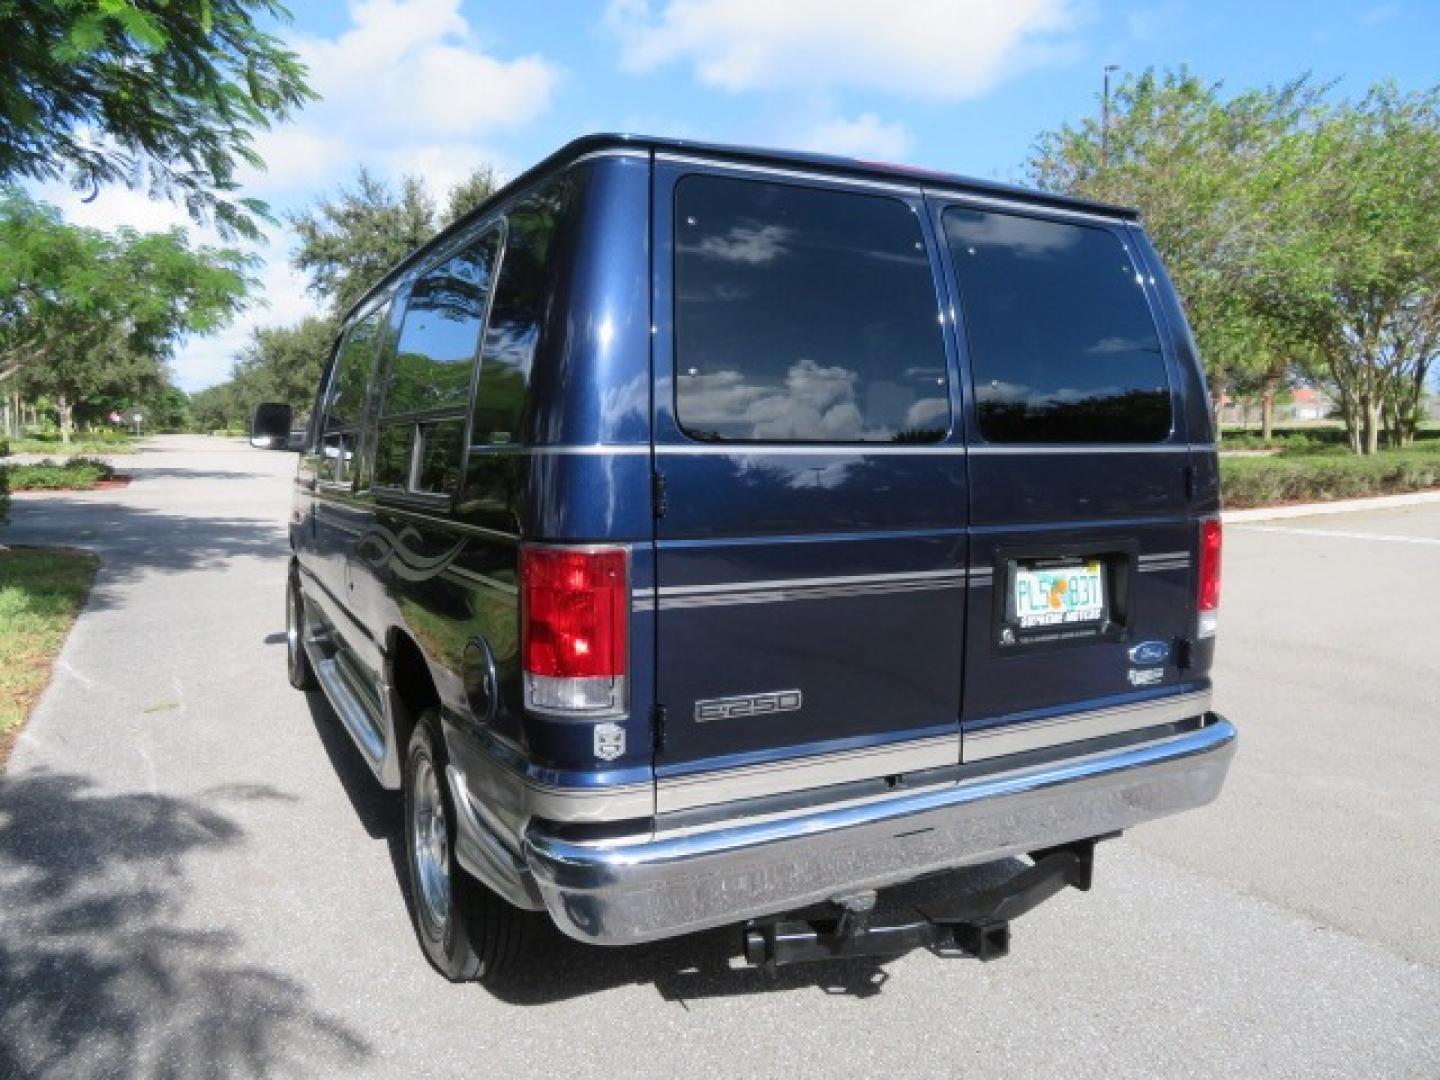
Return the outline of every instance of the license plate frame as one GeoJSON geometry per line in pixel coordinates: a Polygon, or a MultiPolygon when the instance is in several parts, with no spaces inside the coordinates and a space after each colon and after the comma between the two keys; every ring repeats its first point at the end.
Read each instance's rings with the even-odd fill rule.
{"type": "MultiPolygon", "coordinates": [[[[1004,651],[1024,646],[1078,644],[1124,638],[1132,552],[1100,549],[1088,546],[1053,550],[997,553],[995,587],[1002,591],[995,597],[995,644],[1004,651]],[[1039,619],[1028,617],[1019,596],[1023,583],[1033,589],[1038,581],[1076,575],[1076,568],[1084,568],[1079,576],[1099,586],[1098,602],[1079,604],[1072,618],[1039,619]]],[[[1066,589],[1084,587],[1074,580],[1066,589]]]]}

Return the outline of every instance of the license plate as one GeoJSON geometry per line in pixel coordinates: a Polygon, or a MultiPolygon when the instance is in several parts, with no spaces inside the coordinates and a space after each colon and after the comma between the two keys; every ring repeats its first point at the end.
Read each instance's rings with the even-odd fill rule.
{"type": "Polygon", "coordinates": [[[1098,622],[1105,618],[1105,587],[1103,563],[1099,560],[1090,560],[1079,563],[1049,568],[1030,568],[1016,565],[1013,582],[1016,621],[1020,629],[1098,622]]]}

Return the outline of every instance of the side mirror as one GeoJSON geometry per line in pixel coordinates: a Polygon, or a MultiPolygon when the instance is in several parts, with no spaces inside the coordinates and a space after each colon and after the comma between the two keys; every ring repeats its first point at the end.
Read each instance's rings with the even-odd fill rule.
{"type": "Polygon", "coordinates": [[[251,446],[256,448],[285,450],[290,448],[293,409],[288,404],[271,402],[258,404],[251,415],[249,442],[251,446]]]}

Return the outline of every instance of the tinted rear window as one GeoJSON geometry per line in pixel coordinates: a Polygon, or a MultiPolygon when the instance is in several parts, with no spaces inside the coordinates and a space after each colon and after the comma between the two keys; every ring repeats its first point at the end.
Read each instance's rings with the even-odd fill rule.
{"type": "Polygon", "coordinates": [[[821,442],[936,441],[950,428],[949,395],[937,296],[919,220],[908,204],[894,199],[758,181],[692,175],[677,184],[675,212],[675,332],[677,363],[676,409],[680,424],[692,437],[709,440],[821,442]]]}
{"type": "Polygon", "coordinates": [[[1144,295],[1139,273],[1118,237],[1107,229],[1008,214],[953,208],[943,218],[959,284],[981,434],[992,442],[1154,442],[1165,438],[1172,426],[1168,382],[1159,339],[1144,295]]]}

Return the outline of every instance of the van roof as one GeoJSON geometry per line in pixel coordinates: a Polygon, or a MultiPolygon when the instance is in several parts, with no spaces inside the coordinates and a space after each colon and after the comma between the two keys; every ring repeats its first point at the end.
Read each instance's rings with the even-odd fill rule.
{"type": "Polygon", "coordinates": [[[520,190],[527,188],[587,155],[608,150],[633,150],[695,156],[782,168],[802,168],[807,171],[901,183],[912,186],[931,186],[1060,209],[1070,209],[1128,220],[1139,220],[1136,209],[1070,196],[1047,193],[997,181],[983,180],[921,167],[815,153],[621,133],[596,133],[576,138],[495,191],[489,198],[397,263],[348,310],[342,323],[438,242],[472,220],[482,216],[520,190]]]}

